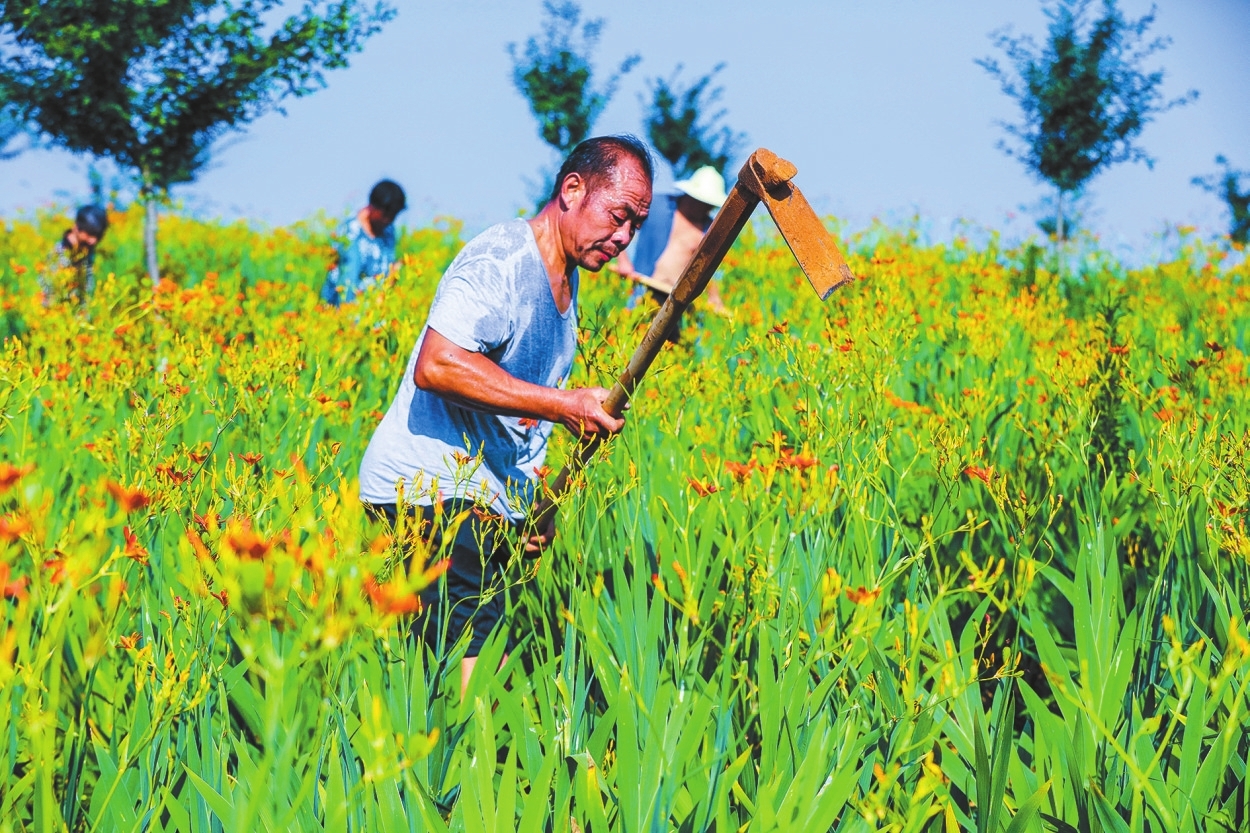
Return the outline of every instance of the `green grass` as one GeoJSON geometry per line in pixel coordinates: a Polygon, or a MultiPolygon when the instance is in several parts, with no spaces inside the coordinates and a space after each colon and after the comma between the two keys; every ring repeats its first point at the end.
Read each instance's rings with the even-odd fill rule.
{"type": "MultiPolygon", "coordinates": [[[[495,634],[461,698],[457,647],[440,654],[415,646],[390,608],[420,587],[431,552],[405,570],[398,543],[368,521],[355,497],[358,460],[402,373],[439,275],[460,244],[455,226],[408,231],[397,278],[358,306],[328,312],[315,302],[328,251],[324,222],[281,231],[171,219],[162,232],[171,281],[153,297],[142,288],[138,215],[117,216],[100,258],[100,288],[86,311],[39,305],[33,276],[61,229],[47,216],[0,231],[0,595],[0,831],[462,830],[1235,831],[1250,825],[1247,608],[1250,604],[1248,267],[1227,265],[1216,250],[1189,242],[1174,261],[1128,272],[1092,251],[1076,276],[1059,281],[1024,250],[917,244],[905,233],[877,227],[845,241],[858,282],[819,305],[785,248],[759,227],[740,240],[722,270],[731,321],[698,312],[640,389],[626,427],[561,506],[558,545],[537,563],[516,559],[508,571],[509,631],[495,634]],[[126,510],[126,491],[137,489],[150,501],[126,510]]],[[[580,382],[607,383],[641,336],[649,311],[622,309],[623,287],[607,273],[583,276],[580,382]]],[[[557,433],[553,469],[571,446],[557,433]]]]}

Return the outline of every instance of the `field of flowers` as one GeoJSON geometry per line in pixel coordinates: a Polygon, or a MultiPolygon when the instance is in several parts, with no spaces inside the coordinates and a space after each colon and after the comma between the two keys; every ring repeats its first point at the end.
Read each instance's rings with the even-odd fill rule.
{"type": "MultiPolygon", "coordinates": [[[[640,389],[627,426],[563,504],[554,552],[510,566],[510,632],[493,639],[462,698],[457,656],[428,654],[405,636],[404,616],[438,553],[402,560],[402,545],[366,518],[354,494],[359,457],[395,388],[440,274],[462,241],[454,223],[406,232],[395,278],[356,307],[320,308],[316,294],[329,254],[324,220],[277,231],[167,217],[161,230],[167,278],[154,293],[144,284],[138,211],[116,216],[98,261],[97,292],[86,308],[40,305],[35,278],[65,223],[49,214],[0,228],[0,831],[800,831],[1240,831],[1249,828],[1250,611],[1250,268],[1189,240],[1172,261],[1128,272],[1089,247],[1071,277],[1056,277],[1037,248],[1002,250],[996,240],[923,246],[912,231],[874,228],[844,240],[858,282],[819,305],[784,247],[761,224],[740,240],[721,271],[731,319],[698,313],[640,389]]],[[[648,310],[625,311],[618,277],[584,275],[579,378],[606,384],[639,340],[648,310]]],[[[560,434],[553,469],[571,444],[560,434]]]]}

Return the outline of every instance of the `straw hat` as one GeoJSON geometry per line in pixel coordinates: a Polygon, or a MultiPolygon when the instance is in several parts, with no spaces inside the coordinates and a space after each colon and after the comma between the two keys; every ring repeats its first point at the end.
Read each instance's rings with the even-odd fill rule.
{"type": "Polygon", "coordinates": [[[714,167],[708,165],[697,169],[689,178],[675,183],[675,189],[699,201],[720,208],[727,198],[724,179],[714,167]]]}

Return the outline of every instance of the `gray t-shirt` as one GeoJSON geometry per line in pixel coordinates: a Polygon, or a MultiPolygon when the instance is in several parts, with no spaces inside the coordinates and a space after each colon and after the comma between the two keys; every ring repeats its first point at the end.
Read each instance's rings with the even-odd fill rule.
{"type": "Polygon", "coordinates": [[[369,504],[397,503],[397,489],[402,480],[405,502],[423,504],[455,498],[483,499],[496,511],[514,520],[522,519],[534,499],[536,472],[543,464],[552,423],[497,415],[464,408],[415,386],[412,375],[427,330],[431,328],[461,348],[486,355],[515,378],[550,387],[564,386],[575,354],[578,274],[571,277],[572,303],[563,315],[557,309],[532,229],[523,218],[492,226],[470,241],[449,266],[438,287],[426,325],[411,354],[398,391],[363,455],[360,473],[360,497],[369,504]]]}

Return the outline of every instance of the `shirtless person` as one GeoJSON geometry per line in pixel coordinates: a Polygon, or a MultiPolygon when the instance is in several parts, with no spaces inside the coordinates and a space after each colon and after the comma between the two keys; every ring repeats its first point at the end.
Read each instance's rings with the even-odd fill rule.
{"type": "MultiPolygon", "coordinates": [[[[695,252],[711,222],[711,212],[722,205],[726,198],[724,179],[713,166],[703,166],[687,179],[674,183],[678,193],[657,200],[653,205],[647,222],[639,232],[632,248],[621,255],[611,267],[614,271],[639,283],[630,301],[631,306],[639,301],[647,288],[658,302],[662,303],[674,286],[695,252]]],[[[708,302],[717,313],[726,312],[717,285],[714,281],[708,288],[708,302]]]]}

